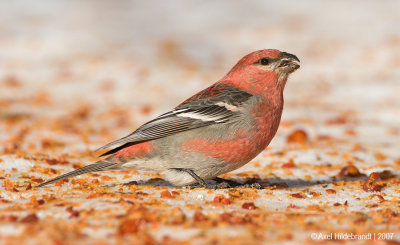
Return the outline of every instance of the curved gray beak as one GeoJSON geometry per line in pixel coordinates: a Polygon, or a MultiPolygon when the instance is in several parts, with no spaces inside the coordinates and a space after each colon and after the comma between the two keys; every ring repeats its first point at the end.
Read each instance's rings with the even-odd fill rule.
{"type": "Polygon", "coordinates": [[[300,68],[300,61],[297,56],[294,55],[289,53],[283,52],[282,52],[279,58],[280,60],[280,62],[279,67],[283,69],[286,72],[291,73],[300,68]]]}

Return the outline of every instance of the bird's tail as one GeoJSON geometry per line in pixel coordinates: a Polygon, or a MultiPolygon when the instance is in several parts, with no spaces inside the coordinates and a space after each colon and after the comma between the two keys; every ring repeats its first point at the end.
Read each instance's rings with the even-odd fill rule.
{"type": "Polygon", "coordinates": [[[99,161],[97,162],[86,166],[67,173],[59,176],[49,181],[45,182],[44,182],[34,187],[38,188],[55,182],[61,180],[80,175],[87,173],[101,171],[113,169],[117,165],[119,165],[119,163],[108,162],[104,161],[99,161]]]}

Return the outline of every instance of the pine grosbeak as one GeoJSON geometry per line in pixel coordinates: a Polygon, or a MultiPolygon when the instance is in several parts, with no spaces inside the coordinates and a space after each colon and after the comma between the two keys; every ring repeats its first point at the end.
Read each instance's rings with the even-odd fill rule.
{"type": "MultiPolygon", "coordinates": [[[[218,176],[236,169],[247,163],[263,151],[273,138],[279,126],[283,107],[283,91],[289,74],[299,68],[299,59],[294,55],[274,49],[256,51],[245,56],[234,66],[226,76],[211,86],[189,98],[172,110],[146,123],[129,135],[106,145],[99,149],[115,147],[100,156],[109,156],[95,163],[62,175],[52,180],[38,185],[40,187],[70,177],[97,171],[133,169],[160,172],[166,180],[177,186],[181,186],[196,183],[204,187],[217,188],[218,184],[207,184],[204,180],[213,179],[222,182],[218,176]]],[[[233,181],[223,182],[223,186],[232,186],[233,181]]]]}

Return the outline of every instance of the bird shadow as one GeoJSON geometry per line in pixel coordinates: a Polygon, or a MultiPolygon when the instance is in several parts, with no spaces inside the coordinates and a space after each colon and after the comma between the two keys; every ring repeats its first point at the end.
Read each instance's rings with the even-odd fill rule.
{"type": "MultiPolygon", "coordinates": [[[[307,188],[313,186],[322,185],[326,185],[338,182],[339,181],[351,182],[355,181],[364,180],[368,177],[362,174],[362,176],[352,177],[339,177],[335,176],[320,180],[310,180],[296,179],[274,178],[229,178],[225,179],[229,181],[234,181],[240,184],[247,184],[256,183],[260,184],[264,188],[282,189],[301,188],[307,188]]],[[[125,186],[135,185],[142,186],[164,187],[175,188],[185,188],[190,187],[191,189],[200,188],[205,188],[196,184],[180,187],[176,187],[169,182],[163,179],[159,178],[152,178],[147,180],[137,181],[132,181],[125,183],[121,183],[125,186]]],[[[105,185],[102,187],[114,187],[122,184],[111,184],[113,185],[105,185]]],[[[207,182],[212,183],[217,183],[213,180],[207,180],[207,182]]]]}

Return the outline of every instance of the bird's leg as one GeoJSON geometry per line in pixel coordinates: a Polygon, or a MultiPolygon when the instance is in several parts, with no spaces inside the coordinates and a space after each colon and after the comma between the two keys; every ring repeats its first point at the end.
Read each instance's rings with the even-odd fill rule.
{"type": "Polygon", "coordinates": [[[235,187],[243,187],[250,188],[263,189],[262,185],[259,184],[259,183],[252,181],[254,182],[248,182],[243,184],[235,181],[218,177],[217,177],[213,179],[213,180],[219,183],[223,183],[224,182],[229,184],[230,186],[235,187]]]}
{"type": "Polygon", "coordinates": [[[184,171],[190,174],[198,183],[204,187],[208,186],[206,185],[208,184],[204,181],[206,180],[204,180],[194,173],[193,170],[189,169],[181,169],[184,171]]]}
{"type": "Polygon", "coordinates": [[[200,177],[193,172],[193,170],[189,169],[181,169],[189,174],[197,181],[199,185],[205,188],[212,189],[228,188],[232,187],[226,182],[224,182],[216,184],[208,184],[200,177]]]}

